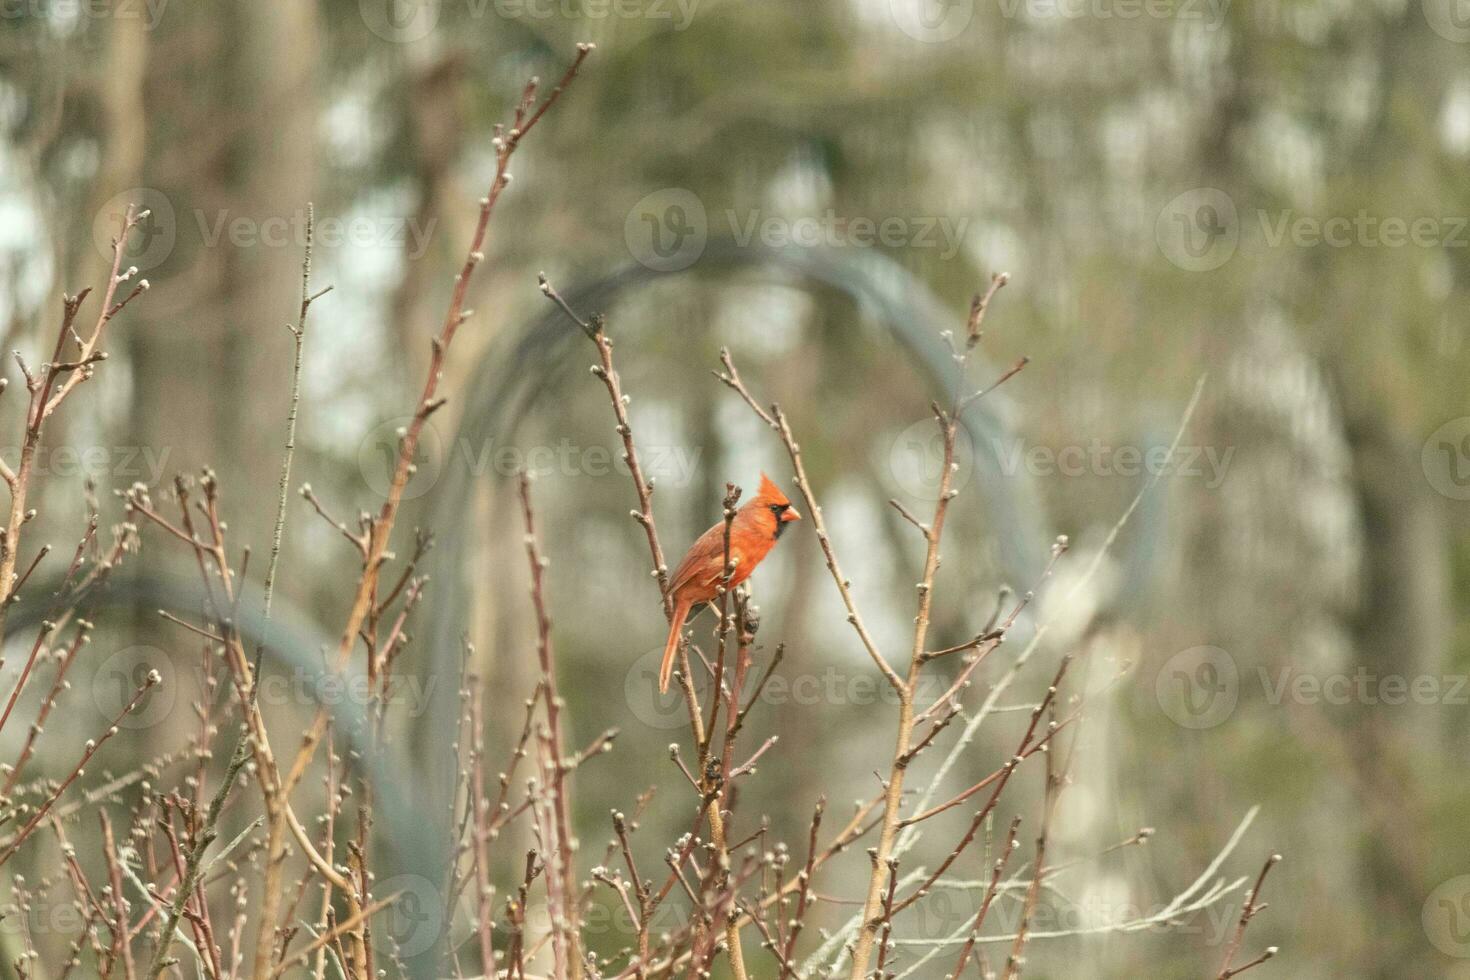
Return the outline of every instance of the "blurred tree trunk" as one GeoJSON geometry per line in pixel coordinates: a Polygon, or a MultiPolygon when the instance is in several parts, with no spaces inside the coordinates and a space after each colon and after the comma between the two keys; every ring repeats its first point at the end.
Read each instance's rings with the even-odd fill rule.
{"type": "MultiPolygon", "coordinates": [[[[1359,861],[1363,884],[1380,921],[1418,924],[1428,884],[1430,824],[1423,788],[1429,784],[1441,742],[1440,706],[1417,703],[1412,694],[1416,678],[1443,676],[1447,660],[1448,578],[1443,521],[1419,469],[1418,448],[1395,436],[1381,411],[1361,412],[1347,427],[1364,538],[1361,612],[1352,622],[1358,664],[1375,683],[1367,690],[1376,694],[1385,677],[1406,677],[1410,697],[1398,706],[1372,698],[1356,705],[1353,723],[1347,734],[1348,747],[1367,805],[1359,861]]],[[[1434,974],[1438,965],[1412,927],[1409,932],[1386,930],[1368,948],[1374,950],[1374,962],[1365,965],[1364,976],[1384,978],[1434,974]]]]}
{"type": "Polygon", "coordinates": [[[315,171],[315,81],[318,46],[315,8],[309,4],[265,4],[242,2],[186,20],[174,28],[177,54],[151,73],[150,84],[170,97],[171,116],[159,119],[149,135],[157,144],[161,189],[172,205],[175,242],[157,283],[162,287],[132,332],[133,422],[140,444],[168,454],[169,473],[215,465],[223,479],[238,544],[251,543],[259,554],[264,548],[275,494],[262,492],[279,463],[290,378],[289,336],[283,326],[297,317],[305,213],[315,171]],[[176,95],[187,78],[187,99],[176,95]]]}
{"type": "MultiPolygon", "coordinates": [[[[104,72],[107,84],[96,87],[97,128],[95,134],[100,150],[100,168],[85,213],[94,224],[80,228],[69,245],[60,246],[63,290],[72,294],[86,287],[94,290],[85,315],[97,315],[112,263],[97,232],[99,225],[115,236],[120,231],[123,209],[109,206],[109,200],[140,184],[146,149],[145,84],[150,54],[150,37],[143,18],[119,18],[107,39],[104,72]]],[[[63,492],[51,496],[61,506],[49,507],[46,519],[66,528],[69,536],[82,519],[82,499],[77,493],[63,492]]],[[[50,421],[50,438],[56,446],[76,442],[71,433],[78,428],[79,417],[63,411],[50,421]]],[[[43,351],[54,337],[55,322],[45,317],[37,339],[43,351]]],[[[83,413],[94,412],[99,392],[93,391],[84,400],[83,413]]]]}
{"type": "Polygon", "coordinates": [[[463,259],[452,255],[468,238],[454,233],[464,226],[464,214],[474,215],[473,203],[462,193],[452,169],[459,158],[465,123],[459,104],[465,69],[457,52],[438,52],[438,34],[432,34],[410,47],[407,75],[407,126],[411,135],[413,178],[417,197],[411,219],[422,233],[432,233],[429,246],[421,255],[414,252],[419,240],[413,235],[404,235],[404,273],[393,298],[390,329],[396,355],[392,360],[400,374],[393,381],[409,392],[416,392],[428,364],[429,339],[438,328],[443,315],[443,290],[433,288],[441,273],[447,283],[453,263],[463,259]]]}
{"type": "MultiPolygon", "coordinates": [[[[86,213],[99,217],[109,197],[136,186],[140,182],[146,147],[147,121],[144,90],[149,57],[149,33],[143,18],[119,18],[108,36],[105,76],[108,82],[98,88],[100,126],[96,136],[101,147],[101,161],[94,192],[86,213]]],[[[79,237],[74,246],[79,254],[73,276],[75,282],[93,286],[100,293],[111,265],[93,240],[95,236],[79,237]]],[[[110,229],[115,235],[119,226],[110,229]]],[[[80,286],[69,286],[74,292],[80,286]]]]}

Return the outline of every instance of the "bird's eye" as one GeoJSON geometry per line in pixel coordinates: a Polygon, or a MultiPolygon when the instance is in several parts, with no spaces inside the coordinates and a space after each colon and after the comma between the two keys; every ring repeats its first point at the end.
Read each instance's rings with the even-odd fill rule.
{"type": "Polygon", "coordinates": [[[778,518],[789,508],[789,504],[772,504],[769,508],[774,516],[778,518]]]}

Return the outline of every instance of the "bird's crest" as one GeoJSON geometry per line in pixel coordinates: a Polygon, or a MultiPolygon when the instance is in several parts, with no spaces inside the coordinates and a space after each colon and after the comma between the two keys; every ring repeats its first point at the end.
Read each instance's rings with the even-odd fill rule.
{"type": "Polygon", "coordinates": [[[762,471],[759,490],[757,496],[760,502],[768,505],[775,504],[784,504],[789,506],[790,502],[778,486],[762,471]]]}

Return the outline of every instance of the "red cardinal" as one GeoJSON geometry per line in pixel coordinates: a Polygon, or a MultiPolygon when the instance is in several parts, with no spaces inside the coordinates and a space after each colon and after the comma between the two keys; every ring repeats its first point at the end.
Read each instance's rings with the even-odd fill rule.
{"type": "MultiPolygon", "coordinates": [[[[714,600],[723,581],[725,550],[725,524],[723,520],[702,534],[690,548],[674,574],[669,589],[674,602],[673,615],[660,670],[660,692],[667,690],[683,625],[694,607],[714,600]]],[[[729,585],[733,587],[745,581],[771,550],[790,522],[799,520],[800,516],[777,486],[762,472],[759,492],[739,508],[730,528],[729,555],[735,566],[729,585]]]]}

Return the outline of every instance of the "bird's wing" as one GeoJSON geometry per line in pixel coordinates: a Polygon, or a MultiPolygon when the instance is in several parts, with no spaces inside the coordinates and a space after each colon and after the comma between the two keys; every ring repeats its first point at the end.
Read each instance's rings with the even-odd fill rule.
{"type": "Polygon", "coordinates": [[[693,583],[698,583],[712,592],[721,578],[724,553],[724,522],[711,527],[695,541],[671,578],[669,588],[670,593],[676,593],[680,588],[693,583]]]}

